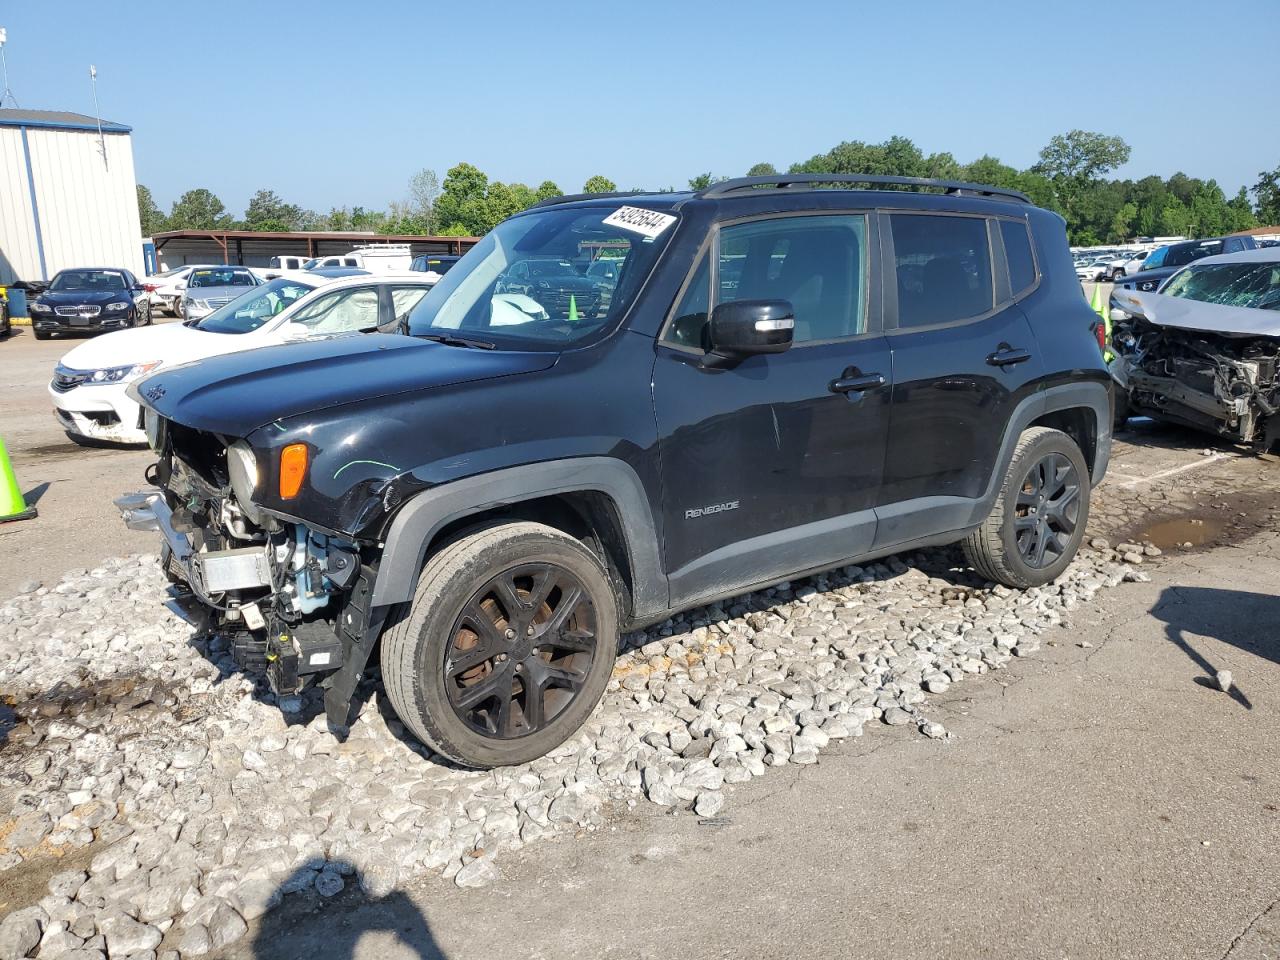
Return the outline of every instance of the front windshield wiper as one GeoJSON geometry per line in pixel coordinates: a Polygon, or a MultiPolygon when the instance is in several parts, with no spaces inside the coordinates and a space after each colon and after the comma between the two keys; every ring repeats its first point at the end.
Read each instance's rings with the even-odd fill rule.
{"type": "Polygon", "coordinates": [[[497,348],[495,343],[479,339],[441,334],[417,334],[419,338],[428,340],[446,345],[491,350],[497,348]]]}

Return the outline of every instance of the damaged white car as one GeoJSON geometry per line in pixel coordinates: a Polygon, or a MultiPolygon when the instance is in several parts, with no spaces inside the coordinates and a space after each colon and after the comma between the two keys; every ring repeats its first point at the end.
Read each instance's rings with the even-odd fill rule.
{"type": "Polygon", "coordinates": [[[1111,369],[1121,391],[1116,408],[1129,415],[1145,415],[1211,432],[1235,441],[1269,449],[1280,437],[1280,385],[1280,248],[1267,248],[1201,259],[1173,276],[1158,294],[1116,290],[1110,302],[1115,309],[1112,343],[1118,358],[1111,369]]]}

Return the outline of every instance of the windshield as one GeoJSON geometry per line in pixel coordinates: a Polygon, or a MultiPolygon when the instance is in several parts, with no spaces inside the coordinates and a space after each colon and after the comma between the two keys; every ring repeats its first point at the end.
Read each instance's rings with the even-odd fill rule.
{"type": "Polygon", "coordinates": [[[1280,262],[1229,263],[1193,265],[1175,276],[1162,293],[1167,295],[1220,305],[1275,310],[1280,309],[1280,262]]]}
{"type": "Polygon", "coordinates": [[[87,270],[70,270],[59,273],[50,284],[49,290],[64,292],[74,291],[79,292],[90,291],[117,291],[126,289],[123,274],[111,271],[87,270]]]}
{"type": "Polygon", "coordinates": [[[632,207],[595,206],[545,209],[508,219],[491,231],[449,271],[409,315],[411,335],[469,337],[512,349],[560,349],[582,342],[619,320],[635,297],[672,233],[675,215],[632,207]],[[588,272],[605,249],[618,267],[613,277],[588,272]],[[612,217],[625,226],[606,223],[612,217]]]}
{"type": "Polygon", "coordinates": [[[188,288],[204,288],[234,286],[256,286],[256,280],[250,271],[239,269],[214,269],[194,269],[188,279],[188,288]]]}
{"type": "Polygon", "coordinates": [[[195,326],[202,331],[229,334],[243,334],[259,329],[271,318],[281,313],[295,301],[316,288],[293,279],[276,278],[243,294],[199,321],[195,326]]]}

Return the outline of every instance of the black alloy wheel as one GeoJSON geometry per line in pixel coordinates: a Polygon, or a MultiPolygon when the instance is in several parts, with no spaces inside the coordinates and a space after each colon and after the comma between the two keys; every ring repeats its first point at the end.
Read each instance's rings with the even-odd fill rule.
{"type": "Polygon", "coordinates": [[[1025,475],[1016,498],[1015,517],[1015,542],[1023,561],[1034,570],[1054,565],[1066,552],[1077,527],[1080,505],[1081,481],[1074,464],[1062,453],[1050,452],[1037,461],[1025,475]]]}
{"type": "Polygon", "coordinates": [[[554,563],[538,562],[518,565],[496,575],[477,590],[454,621],[445,655],[445,682],[448,701],[456,716],[469,728],[485,737],[506,740],[535,734],[556,719],[581,693],[597,653],[596,613],[589,592],[573,573],[554,563]]]}

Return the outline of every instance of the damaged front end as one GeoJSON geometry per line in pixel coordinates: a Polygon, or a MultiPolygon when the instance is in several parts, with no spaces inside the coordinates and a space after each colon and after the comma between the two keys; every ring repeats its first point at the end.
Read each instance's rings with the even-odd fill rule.
{"type": "Polygon", "coordinates": [[[292,481],[289,469],[306,471],[306,444],[287,446],[279,470],[268,470],[259,464],[259,456],[244,440],[196,430],[164,419],[148,408],[146,415],[148,438],[160,458],[147,475],[155,488],[116,500],[129,528],[158,530],[163,538],[161,557],[166,576],[195,601],[208,629],[228,634],[234,659],[246,671],[265,675],[277,696],[294,695],[313,682],[326,687],[326,704],[331,722],[346,725],[348,705],[379,624],[372,622],[369,600],[376,572],[367,544],[335,531],[322,530],[261,506],[255,492],[271,478],[286,492],[292,481]]]}
{"type": "MultiPolygon", "coordinates": [[[[1280,437],[1280,425],[1277,374],[1280,369],[1280,336],[1264,336],[1246,329],[1233,329],[1228,318],[1210,315],[1198,317],[1178,302],[1167,322],[1162,322],[1162,301],[1173,299],[1151,294],[1129,294],[1113,297],[1113,302],[1126,315],[1114,321],[1112,342],[1121,362],[1115,378],[1126,387],[1132,414],[1147,415],[1214,433],[1237,442],[1268,448],[1280,437]]],[[[1219,310],[1212,305],[1194,304],[1203,311],[1219,310]]]]}

